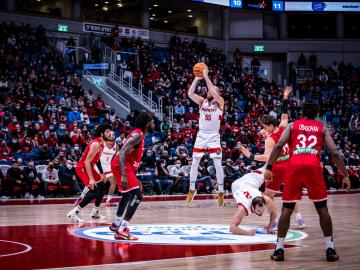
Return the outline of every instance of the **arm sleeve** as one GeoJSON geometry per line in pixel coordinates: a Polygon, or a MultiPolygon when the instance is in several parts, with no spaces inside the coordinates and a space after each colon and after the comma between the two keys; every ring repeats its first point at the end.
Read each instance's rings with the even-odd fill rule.
{"type": "Polygon", "coordinates": [[[101,175],[102,173],[103,175],[103,170],[101,165],[101,161],[99,160],[96,164],[97,167],[101,175]]]}

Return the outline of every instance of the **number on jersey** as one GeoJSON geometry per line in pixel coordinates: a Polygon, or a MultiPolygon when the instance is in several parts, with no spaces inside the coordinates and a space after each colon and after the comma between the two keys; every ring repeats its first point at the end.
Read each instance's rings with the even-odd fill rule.
{"type": "Polygon", "coordinates": [[[212,117],[211,119],[211,114],[205,114],[205,121],[211,121],[212,117]]]}
{"type": "Polygon", "coordinates": [[[245,196],[247,199],[251,199],[252,197],[248,191],[244,192],[243,192],[245,196]]]}
{"type": "Polygon", "coordinates": [[[299,134],[297,138],[299,140],[300,144],[301,145],[297,144],[296,146],[298,149],[301,148],[311,148],[317,144],[317,137],[313,135],[311,135],[308,137],[307,137],[303,134],[299,134]],[[306,147],[307,141],[309,143],[306,147]]]}

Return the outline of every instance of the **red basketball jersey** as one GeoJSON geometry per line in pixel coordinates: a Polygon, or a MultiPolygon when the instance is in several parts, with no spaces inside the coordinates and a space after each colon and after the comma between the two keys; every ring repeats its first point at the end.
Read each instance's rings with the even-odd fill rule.
{"type": "MultiPolygon", "coordinates": [[[[289,158],[289,148],[288,144],[284,144],[286,145],[284,146],[280,156],[277,161],[287,161],[289,158]]],[[[285,129],[284,127],[279,127],[279,128],[278,132],[272,134],[270,137],[274,140],[275,144],[278,142],[281,136],[285,129]]]]}
{"type": "MultiPolygon", "coordinates": [[[[139,166],[141,161],[144,149],[144,137],[143,132],[139,129],[135,129],[127,136],[126,141],[135,134],[140,134],[141,136],[141,142],[127,155],[125,160],[127,164],[127,166],[131,166],[134,172],[137,172],[139,166]]],[[[115,156],[111,163],[112,166],[119,166],[119,160],[118,156],[115,156]]]]}
{"type": "Polygon", "coordinates": [[[77,164],[77,167],[85,167],[85,161],[87,157],[90,150],[92,144],[96,142],[99,143],[100,143],[101,148],[99,152],[97,153],[96,154],[91,162],[91,167],[93,167],[99,160],[103,150],[104,146],[101,140],[101,138],[97,138],[93,140],[92,140],[87,146],[81,158],[77,164]]]}
{"type": "Polygon", "coordinates": [[[291,135],[289,144],[290,158],[291,161],[300,162],[303,164],[317,163],[320,164],[320,159],[323,142],[324,129],[323,125],[319,122],[315,120],[305,119],[301,119],[294,122],[291,131],[291,135]]]}

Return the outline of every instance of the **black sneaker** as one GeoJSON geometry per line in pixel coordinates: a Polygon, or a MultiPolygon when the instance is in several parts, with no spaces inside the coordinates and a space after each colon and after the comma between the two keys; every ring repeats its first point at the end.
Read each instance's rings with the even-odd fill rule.
{"type": "Polygon", "coordinates": [[[339,259],[339,257],[336,253],[335,249],[331,248],[327,248],[326,253],[326,255],[327,261],[332,262],[333,262],[339,259]]]}
{"type": "Polygon", "coordinates": [[[117,232],[120,226],[116,226],[115,222],[114,224],[113,222],[109,227],[110,230],[114,232],[117,232]]]}
{"type": "Polygon", "coordinates": [[[271,254],[271,259],[275,261],[284,261],[284,249],[277,249],[277,251],[276,249],[272,255],[271,254]]]}

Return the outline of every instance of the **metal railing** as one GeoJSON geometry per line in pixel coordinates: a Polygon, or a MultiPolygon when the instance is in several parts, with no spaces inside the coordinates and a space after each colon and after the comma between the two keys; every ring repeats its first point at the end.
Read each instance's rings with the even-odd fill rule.
{"type": "Polygon", "coordinates": [[[301,83],[307,80],[312,79],[313,79],[313,70],[309,68],[296,68],[297,79],[297,83],[301,83]]]}
{"type": "Polygon", "coordinates": [[[110,72],[109,76],[110,78],[110,83],[114,84],[115,88],[116,86],[124,89],[125,89],[129,95],[133,97],[134,99],[140,103],[150,111],[155,113],[155,114],[159,119],[161,121],[163,120],[162,105],[162,100],[163,99],[159,98],[159,104],[153,101],[152,92],[153,91],[149,91],[149,95],[147,96],[143,93],[142,89],[143,87],[141,83],[140,82],[138,87],[134,87],[132,77],[128,77],[126,80],[124,77],[124,73],[125,72],[121,71],[120,76],[114,73],[115,72],[110,72]],[[117,86],[117,82],[119,85],[117,86]]]}
{"type": "Polygon", "coordinates": [[[90,78],[91,79],[91,83],[97,87],[100,88],[117,100],[127,111],[127,113],[130,113],[130,104],[128,100],[122,96],[115,90],[111,87],[105,83],[100,84],[95,82],[99,81],[98,80],[98,76],[94,76],[92,73],[87,70],[84,70],[84,75],[90,78]]]}

